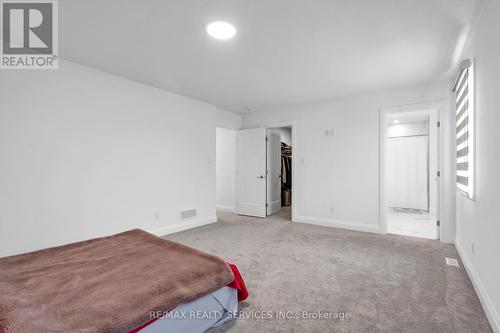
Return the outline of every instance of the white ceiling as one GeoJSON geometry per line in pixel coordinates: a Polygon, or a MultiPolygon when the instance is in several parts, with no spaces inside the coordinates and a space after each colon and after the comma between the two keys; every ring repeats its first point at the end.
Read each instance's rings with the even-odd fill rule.
{"type": "Polygon", "coordinates": [[[60,0],[60,53],[63,58],[210,103],[234,112],[247,112],[246,106],[251,105],[253,110],[268,109],[312,101],[337,98],[348,95],[440,80],[449,76],[457,43],[477,13],[483,0],[220,0],[60,0]],[[206,36],[205,25],[214,20],[223,20],[233,23],[238,31],[236,37],[229,41],[219,41],[206,36]]]}

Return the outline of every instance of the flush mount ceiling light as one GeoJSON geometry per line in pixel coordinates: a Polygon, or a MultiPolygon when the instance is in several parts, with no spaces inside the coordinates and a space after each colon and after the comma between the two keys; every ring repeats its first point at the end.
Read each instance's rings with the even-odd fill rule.
{"type": "Polygon", "coordinates": [[[224,40],[230,39],[236,35],[236,30],[234,26],[226,22],[221,21],[217,21],[211,23],[207,25],[206,30],[209,35],[215,39],[224,40]]]}

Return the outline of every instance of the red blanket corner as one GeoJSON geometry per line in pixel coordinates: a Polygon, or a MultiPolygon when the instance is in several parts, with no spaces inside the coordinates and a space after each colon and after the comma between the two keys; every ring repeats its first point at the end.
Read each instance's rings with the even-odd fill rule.
{"type": "Polygon", "coordinates": [[[234,276],[234,281],[227,286],[237,289],[238,293],[238,301],[242,301],[246,299],[249,295],[249,293],[247,289],[243,279],[236,265],[232,263],[228,262],[227,263],[228,265],[231,269],[234,276]]]}

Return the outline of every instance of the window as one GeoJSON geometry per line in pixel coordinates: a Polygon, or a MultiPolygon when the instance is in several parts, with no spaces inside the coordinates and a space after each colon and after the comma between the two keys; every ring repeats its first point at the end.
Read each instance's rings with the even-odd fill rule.
{"type": "Polygon", "coordinates": [[[472,60],[464,60],[461,64],[453,89],[456,97],[456,169],[457,169],[456,180],[457,188],[471,199],[474,199],[474,145],[474,77],[473,79],[474,71],[472,60]]]}

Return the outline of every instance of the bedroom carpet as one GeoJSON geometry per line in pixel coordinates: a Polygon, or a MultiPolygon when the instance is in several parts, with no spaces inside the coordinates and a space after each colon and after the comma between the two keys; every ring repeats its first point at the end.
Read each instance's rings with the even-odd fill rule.
{"type": "Polygon", "coordinates": [[[391,235],[379,235],[289,222],[289,210],[264,219],[238,216],[230,213],[218,212],[219,222],[164,237],[217,255],[226,260],[237,264],[250,292],[249,298],[240,304],[240,318],[210,331],[211,333],[228,332],[492,332],[478,299],[461,263],[459,267],[446,266],[445,257],[459,258],[454,246],[442,244],[438,241],[391,235]],[[337,317],[350,314],[350,318],[341,320],[337,317]],[[310,319],[321,314],[327,318],[310,319]]]}

